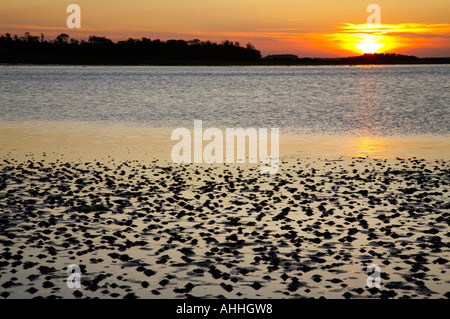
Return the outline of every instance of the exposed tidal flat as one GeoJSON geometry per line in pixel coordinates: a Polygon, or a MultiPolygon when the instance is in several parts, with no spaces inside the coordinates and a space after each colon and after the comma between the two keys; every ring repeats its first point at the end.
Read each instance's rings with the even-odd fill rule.
{"type": "Polygon", "coordinates": [[[445,139],[436,139],[434,144],[421,139],[401,139],[405,154],[416,154],[416,157],[395,157],[395,139],[334,139],[281,139],[279,172],[274,175],[261,175],[257,164],[173,164],[164,152],[170,153],[170,143],[165,130],[129,129],[126,136],[117,129],[90,129],[67,125],[63,134],[57,127],[33,128],[16,124],[2,127],[0,175],[0,296],[4,298],[194,298],[442,298],[449,297],[449,160],[445,155],[436,156],[445,139]],[[71,263],[81,266],[81,289],[68,289],[66,268],[71,263]],[[381,267],[381,285],[379,289],[366,287],[367,267],[375,263],[381,267]],[[298,151],[307,149],[310,144],[309,157],[298,151]],[[21,136],[16,129],[29,137],[21,136]]]}

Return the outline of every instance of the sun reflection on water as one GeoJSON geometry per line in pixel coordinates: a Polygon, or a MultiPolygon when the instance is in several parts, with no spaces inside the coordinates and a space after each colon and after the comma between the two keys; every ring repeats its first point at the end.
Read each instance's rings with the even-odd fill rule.
{"type": "Polygon", "coordinates": [[[349,147],[349,151],[352,156],[364,157],[367,156],[375,156],[383,154],[387,152],[388,148],[388,141],[384,139],[378,138],[362,137],[355,140],[349,147]]]}

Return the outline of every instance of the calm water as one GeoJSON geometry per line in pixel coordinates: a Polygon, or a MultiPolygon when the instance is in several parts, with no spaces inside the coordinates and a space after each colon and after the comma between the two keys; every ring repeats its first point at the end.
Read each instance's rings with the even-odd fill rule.
{"type": "Polygon", "coordinates": [[[25,121],[85,121],[109,124],[129,124],[133,126],[168,127],[193,127],[193,119],[202,119],[205,127],[278,127],[285,131],[306,134],[332,134],[354,136],[383,136],[428,134],[446,136],[450,131],[450,65],[434,65],[430,66],[332,67],[89,67],[39,66],[0,67],[0,121],[6,122],[25,121]]]}

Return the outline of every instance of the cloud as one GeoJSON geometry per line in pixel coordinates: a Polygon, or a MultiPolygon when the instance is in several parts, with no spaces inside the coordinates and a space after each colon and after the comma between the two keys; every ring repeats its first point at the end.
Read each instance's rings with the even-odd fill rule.
{"type": "Polygon", "coordinates": [[[341,32],[348,32],[350,33],[358,31],[360,32],[383,33],[398,33],[405,32],[421,34],[448,34],[450,31],[450,24],[437,24],[415,23],[391,24],[382,24],[378,25],[372,24],[359,24],[343,23],[345,24],[338,29],[344,30],[341,32]]]}

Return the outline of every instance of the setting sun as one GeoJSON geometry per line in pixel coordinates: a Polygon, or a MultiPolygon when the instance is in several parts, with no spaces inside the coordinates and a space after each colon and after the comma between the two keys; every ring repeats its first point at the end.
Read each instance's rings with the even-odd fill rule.
{"type": "Polygon", "coordinates": [[[384,35],[383,29],[382,25],[366,24],[368,25],[360,25],[360,33],[354,33],[355,37],[354,37],[353,41],[355,41],[354,46],[356,49],[363,53],[377,53],[380,49],[384,47],[386,42],[388,41],[388,37],[384,35]]]}
{"type": "Polygon", "coordinates": [[[376,42],[373,40],[369,39],[369,40],[362,42],[357,43],[356,42],[355,47],[363,53],[368,53],[373,54],[371,53],[376,53],[385,45],[382,43],[376,42]]]}
{"type": "Polygon", "coordinates": [[[395,38],[394,34],[405,29],[400,26],[388,25],[358,24],[360,25],[351,24],[347,23],[342,27],[340,32],[335,33],[329,36],[334,40],[338,42],[340,47],[345,50],[351,52],[356,52],[365,54],[370,53],[368,54],[387,52],[395,49],[401,46],[395,38]]]}

